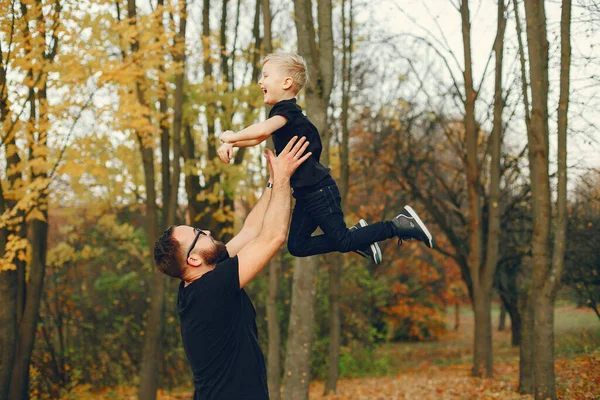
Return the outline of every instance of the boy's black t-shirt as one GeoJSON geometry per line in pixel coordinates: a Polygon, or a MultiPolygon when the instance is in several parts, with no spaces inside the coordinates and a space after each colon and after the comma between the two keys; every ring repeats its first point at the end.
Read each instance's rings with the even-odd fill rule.
{"type": "Polygon", "coordinates": [[[216,268],[185,287],[183,280],[179,287],[177,305],[184,348],[194,376],[195,400],[228,399],[269,400],[264,356],[259,346],[255,310],[247,294],[239,286],[238,256],[228,259],[217,264],[216,268]]]}
{"type": "Polygon", "coordinates": [[[302,108],[297,105],[295,98],[287,100],[282,100],[274,105],[269,114],[269,118],[278,115],[285,117],[288,121],[284,126],[273,133],[272,136],[277,156],[284,149],[293,136],[298,136],[298,138],[305,136],[310,143],[306,151],[313,153],[303,164],[299,166],[291,178],[290,182],[294,190],[316,186],[322,180],[329,175],[329,169],[324,166],[319,162],[322,149],[321,139],[318,130],[302,112],[302,108]]]}

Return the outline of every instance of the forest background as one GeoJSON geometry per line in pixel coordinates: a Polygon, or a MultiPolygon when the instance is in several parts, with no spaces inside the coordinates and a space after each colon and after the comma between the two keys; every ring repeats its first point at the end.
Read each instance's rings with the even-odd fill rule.
{"type": "MultiPolygon", "coordinates": [[[[324,393],[337,392],[339,378],[392,374],[397,366],[388,355],[397,343],[443,343],[470,304],[473,321],[470,349],[464,359],[470,370],[452,370],[455,376],[493,377],[495,372],[491,309],[497,303],[510,318],[510,342],[517,350],[517,384],[509,390],[542,398],[557,398],[554,309],[557,301],[589,308],[599,317],[600,192],[598,116],[600,3],[594,0],[526,1],[333,1],[87,0],[0,0],[0,255],[0,399],[53,398],[118,386],[133,386],[140,399],[154,399],[158,392],[189,385],[191,378],[179,334],[175,303],[177,283],[157,273],[151,258],[152,243],[166,226],[183,223],[208,229],[224,242],[235,233],[265,185],[266,167],[261,148],[239,149],[232,165],[223,165],[216,156],[219,132],[239,129],[266,116],[257,84],[262,56],[273,51],[295,51],[306,57],[311,81],[298,100],[323,136],[323,160],[338,181],[349,226],[362,217],[371,222],[391,217],[410,202],[433,229],[438,246],[433,252],[415,243],[382,243],[385,261],[378,267],[353,254],[293,259],[284,249],[247,289],[256,307],[261,344],[267,357],[271,398],[308,399],[311,381],[322,380],[324,393]]],[[[597,363],[600,332],[596,323],[573,352],[597,363]]]]}

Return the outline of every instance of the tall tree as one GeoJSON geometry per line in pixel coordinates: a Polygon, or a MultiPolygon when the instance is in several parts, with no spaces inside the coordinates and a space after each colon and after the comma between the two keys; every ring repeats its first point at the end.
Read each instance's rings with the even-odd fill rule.
{"type": "MultiPolygon", "coordinates": [[[[346,1],[342,0],[341,7],[342,49],[341,78],[342,97],[341,102],[341,141],[339,149],[340,153],[340,172],[339,187],[342,204],[346,204],[349,180],[349,124],[350,90],[352,83],[352,64],[354,11],[352,0],[348,2],[348,9],[346,13],[346,1]]],[[[334,253],[329,258],[329,303],[330,313],[328,370],[324,393],[336,392],[337,381],[339,377],[339,360],[342,334],[341,330],[342,322],[340,306],[342,265],[345,258],[339,253],[334,253]]]]}
{"type": "MultiPolygon", "coordinates": [[[[520,348],[519,391],[522,393],[532,393],[534,384],[533,375],[533,314],[531,290],[531,278],[529,268],[526,268],[520,279],[520,285],[523,289],[520,291],[519,300],[519,306],[522,317],[522,322],[520,336],[520,348]]],[[[529,85],[526,71],[526,67],[525,49],[522,38],[523,35],[521,21],[519,15],[519,8],[517,0],[513,0],[513,5],[515,16],[521,75],[521,87],[524,109],[525,122],[528,138],[531,137],[531,111],[528,87],[529,85]]]]}
{"type": "Polygon", "coordinates": [[[51,173],[48,139],[52,109],[48,101],[48,87],[49,73],[53,70],[58,51],[58,32],[62,22],[62,5],[60,1],[38,1],[31,3],[11,1],[9,24],[3,24],[2,29],[14,48],[9,45],[5,54],[0,52],[2,59],[0,106],[2,127],[0,145],[6,156],[6,170],[7,182],[2,182],[0,192],[0,245],[2,249],[0,280],[4,289],[0,297],[3,303],[2,322],[7,334],[3,341],[2,370],[0,385],[0,398],[28,399],[29,368],[38,322],[38,316],[45,272],[47,245],[48,186],[51,173]],[[6,72],[10,65],[27,59],[25,79],[18,83],[28,90],[19,114],[12,114],[7,91],[10,86],[6,72]],[[24,150],[21,143],[27,145],[24,150]]]}
{"type": "Polygon", "coordinates": [[[474,356],[472,374],[476,376],[492,376],[492,348],[491,339],[492,335],[490,310],[492,285],[497,263],[499,237],[499,199],[500,157],[503,100],[502,89],[502,58],[505,24],[503,0],[498,2],[498,24],[494,49],[496,61],[496,74],[494,110],[494,124],[491,137],[491,170],[487,244],[487,250],[484,254],[483,229],[483,220],[481,199],[483,190],[481,183],[477,146],[479,133],[475,120],[475,103],[477,96],[473,83],[471,51],[471,26],[468,0],[461,0],[460,7],[464,53],[464,77],[465,95],[464,99],[465,115],[464,125],[466,140],[466,169],[469,205],[468,227],[470,252],[468,260],[472,289],[472,297],[475,319],[474,356]]]}
{"type": "MultiPolygon", "coordinates": [[[[17,339],[17,316],[21,314],[17,307],[18,283],[17,274],[25,269],[25,262],[19,259],[17,251],[10,252],[9,249],[17,240],[24,241],[26,232],[23,222],[23,211],[19,210],[14,221],[10,222],[5,220],[7,215],[16,207],[16,195],[12,200],[9,196],[11,191],[18,187],[19,169],[15,168],[21,163],[21,158],[16,150],[15,134],[6,128],[11,120],[10,102],[8,95],[7,71],[10,63],[10,51],[5,56],[6,48],[3,52],[0,42],[0,123],[3,128],[0,148],[6,143],[3,150],[6,155],[6,182],[0,182],[0,215],[2,219],[0,223],[0,252],[3,256],[0,260],[0,302],[4,305],[0,310],[1,363],[0,378],[0,400],[8,399],[13,364],[17,339]],[[13,240],[9,243],[9,237],[13,240]]],[[[9,34],[5,36],[9,42],[13,42],[18,19],[13,17],[8,30],[9,34]]],[[[13,3],[11,13],[15,14],[13,3]]]]}
{"type": "MultiPolygon", "coordinates": [[[[142,399],[155,399],[157,389],[159,346],[159,338],[162,331],[163,321],[162,317],[165,280],[163,274],[153,267],[153,279],[149,313],[146,322],[144,346],[142,360],[140,367],[140,385],[138,397],[142,399]]],[[[152,135],[152,124],[146,93],[146,87],[141,74],[136,74],[133,92],[147,125],[146,129],[136,129],[135,133],[142,159],[144,174],[144,182],[146,190],[146,213],[145,230],[148,243],[152,243],[159,235],[155,166],[152,135]]],[[[137,9],[135,0],[127,0],[127,13],[128,23],[134,31],[130,40],[130,60],[135,69],[142,71],[143,67],[140,55],[140,45],[137,9]]],[[[127,49],[123,49],[123,54],[126,54],[127,49]]],[[[150,258],[147,263],[151,263],[150,258]]]]}
{"type": "MultiPolygon", "coordinates": [[[[158,90],[159,107],[156,123],[152,116],[153,112],[149,99],[149,93],[153,80],[144,79],[145,63],[154,63],[154,59],[144,59],[144,48],[147,44],[140,39],[143,28],[138,15],[135,0],[129,0],[127,4],[127,23],[131,29],[130,48],[122,47],[122,53],[133,70],[135,78],[129,83],[133,87],[121,91],[124,103],[128,101],[127,96],[133,96],[138,106],[139,118],[143,123],[134,126],[133,131],[138,143],[144,171],[145,203],[146,216],[145,221],[145,232],[148,243],[154,243],[161,228],[174,223],[177,206],[177,191],[179,184],[181,147],[180,142],[181,131],[183,127],[183,90],[185,71],[186,0],[179,0],[173,8],[179,11],[178,28],[170,49],[165,45],[166,37],[163,22],[167,17],[164,2],[160,1],[154,15],[153,31],[158,33],[152,39],[162,51],[156,66],[159,72],[163,72],[168,69],[163,62],[169,54],[174,72],[175,87],[173,94],[173,121],[169,124],[164,115],[169,111],[165,105],[168,94],[158,90]],[[154,149],[158,130],[160,130],[162,175],[161,179],[164,184],[161,192],[163,203],[162,218],[159,220],[159,208],[156,187],[157,176],[155,172],[154,149]]],[[[164,324],[163,317],[165,282],[165,276],[153,267],[152,291],[150,297],[150,306],[145,322],[143,350],[140,367],[140,384],[138,397],[142,399],[152,399],[156,398],[160,360],[160,340],[164,324]]],[[[164,82],[165,76],[159,73],[157,88],[167,90],[164,82]]],[[[117,19],[121,20],[120,9],[117,1],[117,19]]],[[[170,20],[175,20],[174,15],[168,15],[170,20]]],[[[148,263],[153,264],[150,257],[148,263]]]]}
{"type": "MultiPolygon", "coordinates": [[[[281,341],[281,329],[279,321],[277,304],[279,289],[279,282],[283,261],[283,255],[280,251],[269,263],[268,270],[268,288],[266,309],[268,325],[268,329],[267,378],[270,398],[273,400],[279,400],[281,397],[281,359],[280,355],[281,341]]],[[[272,33],[272,16],[269,0],[257,0],[257,8],[259,2],[261,6],[263,26],[262,51],[265,55],[273,52],[272,33]]],[[[268,146],[272,148],[272,139],[268,138],[268,146]]],[[[271,106],[266,106],[267,115],[270,110],[271,106]]],[[[258,65],[258,60],[254,60],[255,65],[258,65]]]]}
{"type": "MultiPolygon", "coordinates": [[[[327,124],[327,109],[333,82],[333,61],[332,8],[331,0],[317,0],[317,25],[313,21],[312,9],[313,1],[294,0],[294,15],[298,41],[298,51],[306,60],[310,79],[305,92],[307,114],[322,136],[324,163],[328,163],[329,134],[327,124]],[[318,38],[314,27],[318,25],[318,38]]],[[[313,338],[316,260],[313,256],[305,258],[297,258],[295,262],[287,351],[284,370],[284,380],[283,395],[285,399],[307,399],[310,376],[310,351],[313,338]]]]}
{"type": "Polygon", "coordinates": [[[549,59],[545,9],[545,2],[541,0],[525,0],[527,38],[529,59],[529,72],[531,87],[531,117],[528,138],[533,204],[533,224],[532,251],[533,273],[532,282],[534,337],[533,345],[534,391],[536,399],[556,399],[556,390],[554,364],[554,300],[560,285],[564,262],[566,221],[566,142],[571,53],[570,35],[571,13],[571,0],[562,1],[561,29],[560,93],[558,115],[558,167],[557,214],[554,251],[552,255],[550,247],[551,205],[549,170],[549,129],[548,125],[549,59]]]}

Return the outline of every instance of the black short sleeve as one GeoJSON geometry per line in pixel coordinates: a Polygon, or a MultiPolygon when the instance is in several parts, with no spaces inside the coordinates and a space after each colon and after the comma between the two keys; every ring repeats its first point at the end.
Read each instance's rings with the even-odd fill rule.
{"type": "Polygon", "coordinates": [[[179,291],[178,302],[178,311],[180,315],[185,314],[187,310],[202,309],[202,313],[195,316],[208,321],[220,318],[224,313],[229,315],[232,307],[234,307],[240,296],[238,260],[237,255],[217,264],[216,268],[212,271],[206,273],[203,276],[186,287],[182,284],[179,291]]]}
{"type": "Polygon", "coordinates": [[[282,101],[275,104],[271,110],[269,114],[269,118],[278,115],[286,118],[288,122],[301,114],[301,111],[295,102],[286,101],[282,101]]]}
{"type": "Polygon", "coordinates": [[[313,187],[329,175],[329,169],[325,167],[319,162],[322,149],[322,145],[318,130],[303,113],[301,107],[297,105],[296,98],[280,101],[274,105],[269,115],[271,117],[278,115],[285,117],[288,121],[283,127],[273,132],[272,137],[277,156],[285,147],[294,136],[300,137],[306,137],[309,145],[306,151],[312,153],[310,157],[301,165],[300,165],[291,178],[290,182],[294,190],[304,187],[313,187]]]}
{"type": "Polygon", "coordinates": [[[213,288],[218,291],[228,293],[237,292],[240,290],[239,283],[239,266],[238,257],[236,256],[219,263],[215,269],[211,272],[214,276],[210,277],[213,288]]]}

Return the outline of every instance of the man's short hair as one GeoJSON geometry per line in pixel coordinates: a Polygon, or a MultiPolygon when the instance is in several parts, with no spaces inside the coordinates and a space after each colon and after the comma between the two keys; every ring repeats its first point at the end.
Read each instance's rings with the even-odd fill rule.
{"type": "Polygon", "coordinates": [[[263,66],[268,62],[275,63],[283,69],[284,73],[293,79],[293,86],[297,94],[306,84],[308,80],[307,64],[303,57],[294,53],[271,53],[264,57],[262,61],[263,66]]]}
{"type": "Polygon", "coordinates": [[[154,252],[154,257],[155,263],[158,269],[165,274],[173,277],[181,279],[185,270],[184,263],[185,262],[184,255],[179,242],[173,236],[173,231],[176,226],[171,226],[163,232],[155,243],[154,252]]]}

